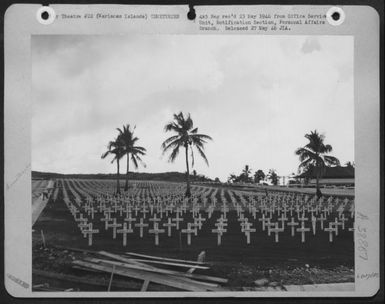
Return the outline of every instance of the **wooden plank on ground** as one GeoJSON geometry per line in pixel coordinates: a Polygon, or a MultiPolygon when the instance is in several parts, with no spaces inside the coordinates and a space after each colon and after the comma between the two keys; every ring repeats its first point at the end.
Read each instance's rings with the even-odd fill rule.
{"type": "MultiPolygon", "coordinates": [[[[180,280],[180,278],[174,277],[167,275],[158,274],[154,273],[148,273],[147,271],[130,269],[132,270],[125,269],[121,267],[116,267],[115,272],[118,276],[119,275],[132,278],[140,280],[148,280],[155,283],[168,286],[179,289],[183,290],[192,291],[216,291],[223,290],[222,288],[214,287],[207,286],[195,281],[187,282],[180,280]]],[[[91,268],[96,269],[110,273],[112,268],[101,265],[92,263],[78,260],[74,260],[73,264],[91,268]]]]}
{"type": "Polygon", "coordinates": [[[143,283],[141,290],[141,292],[147,291],[148,286],[150,282],[149,280],[145,280],[143,283]]]}
{"type": "Polygon", "coordinates": [[[207,269],[211,268],[207,266],[196,265],[186,264],[170,262],[153,260],[137,259],[129,259],[134,261],[146,263],[157,264],[173,266],[188,268],[195,267],[193,268],[202,269],[207,269]]]}
{"type": "MultiPolygon", "coordinates": [[[[171,277],[175,277],[173,278],[180,280],[178,281],[183,281],[189,284],[191,283],[195,283],[209,287],[218,287],[218,284],[208,283],[206,282],[196,281],[190,278],[185,277],[181,276],[176,276],[171,274],[167,274],[163,273],[164,276],[171,277]]],[[[127,267],[121,266],[117,266],[114,264],[109,263],[109,261],[105,262],[99,262],[98,264],[111,268],[111,264],[112,265],[115,267],[119,267],[124,270],[135,270],[133,269],[128,269],[127,267]]],[[[153,272],[148,271],[148,269],[135,269],[141,271],[151,276],[151,275],[155,273],[153,272]]],[[[158,275],[163,275],[160,273],[158,273],[158,275]]]]}
{"type": "Polygon", "coordinates": [[[118,266],[130,268],[135,269],[144,270],[152,272],[167,274],[178,276],[181,276],[193,279],[200,280],[215,282],[220,283],[227,283],[228,281],[227,279],[218,277],[204,275],[198,274],[193,274],[165,269],[158,268],[149,266],[150,267],[143,267],[138,265],[119,262],[112,261],[108,260],[92,258],[87,258],[86,260],[94,263],[98,263],[102,262],[112,264],[118,265],[118,266]]]}
{"type": "Polygon", "coordinates": [[[188,263],[199,264],[203,265],[208,263],[197,261],[186,260],[169,258],[160,257],[135,253],[129,252],[124,253],[131,256],[134,256],[146,258],[158,260],[164,261],[179,262],[188,263]]]}
{"type": "Polygon", "coordinates": [[[124,262],[138,265],[144,267],[150,267],[152,266],[141,263],[135,259],[131,259],[123,257],[119,255],[103,251],[100,251],[96,253],[103,256],[109,257],[116,260],[124,262]]]}

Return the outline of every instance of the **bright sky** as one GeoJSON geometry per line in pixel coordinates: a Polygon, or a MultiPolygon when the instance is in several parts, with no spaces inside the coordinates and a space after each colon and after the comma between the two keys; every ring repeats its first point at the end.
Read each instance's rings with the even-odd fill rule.
{"type": "Polygon", "coordinates": [[[350,36],[308,36],[207,35],[69,36],[32,36],[32,86],[33,106],[32,129],[32,170],[66,173],[114,173],[117,167],[107,159],[101,160],[101,154],[105,152],[107,143],[117,135],[116,128],[128,123],[136,126],[136,135],[140,138],[139,144],[148,150],[144,158],[147,168],[138,168],[140,172],[186,171],[183,154],[173,163],[168,163],[168,156],[162,156],[161,144],[170,134],[165,134],[162,127],[172,119],[172,114],[180,111],[189,112],[200,132],[212,136],[214,140],[205,146],[210,167],[196,155],[195,168],[198,173],[225,181],[230,173],[239,173],[247,163],[253,170],[274,168],[282,176],[297,171],[299,161],[294,149],[307,144],[304,134],[316,129],[327,136],[325,142],[333,146],[333,154],[343,163],[354,160],[353,42],[350,36]]]}

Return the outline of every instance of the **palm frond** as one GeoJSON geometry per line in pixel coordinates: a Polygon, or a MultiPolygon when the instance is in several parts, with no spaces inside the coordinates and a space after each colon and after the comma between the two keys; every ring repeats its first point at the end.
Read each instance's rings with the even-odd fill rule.
{"type": "Polygon", "coordinates": [[[339,166],[340,164],[340,162],[336,157],[328,155],[324,155],[326,156],[323,156],[325,163],[330,166],[330,165],[339,166]]]}
{"type": "Polygon", "coordinates": [[[169,162],[174,162],[179,153],[179,150],[180,146],[176,146],[173,150],[169,157],[169,162]]]}
{"type": "Polygon", "coordinates": [[[207,158],[205,154],[203,149],[201,147],[197,146],[196,147],[199,153],[206,163],[208,167],[209,165],[209,163],[207,158]]]}
{"type": "Polygon", "coordinates": [[[138,164],[136,158],[134,154],[131,154],[131,159],[134,165],[135,169],[139,168],[138,167],[138,164]]]}

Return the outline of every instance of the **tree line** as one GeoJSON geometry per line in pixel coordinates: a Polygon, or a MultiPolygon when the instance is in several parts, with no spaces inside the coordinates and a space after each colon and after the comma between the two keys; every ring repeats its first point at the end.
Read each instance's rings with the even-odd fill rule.
{"type": "Polygon", "coordinates": [[[263,170],[259,169],[254,172],[252,175],[252,171],[248,164],[244,166],[246,167],[244,167],[239,175],[234,174],[230,174],[227,181],[230,183],[260,183],[266,180],[268,180],[274,185],[278,185],[279,181],[279,177],[277,171],[274,169],[270,169],[266,175],[263,170]]]}
{"type": "MultiPolygon", "coordinates": [[[[173,134],[169,138],[165,139],[161,146],[163,154],[169,153],[168,162],[174,162],[181,151],[184,155],[186,167],[186,189],[185,196],[191,197],[190,172],[190,162],[193,169],[195,160],[194,151],[209,165],[209,163],[204,151],[205,145],[213,139],[209,135],[203,134],[198,132],[198,128],[194,126],[190,113],[186,115],[181,112],[177,114],[173,114],[173,120],[164,126],[164,132],[173,134]]],[[[131,128],[130,124],[126,124],[121,128],[117,128],[118,134],[116,138],[108,143],[107,151],[101,155],[102,160],[108,156],[112,156],[111,163],[116,162],[117,166],[117,193],[120,193],[120,162],[122,158],[126,157],[126,169],[124,190],[128,191],[129,170],[131,162],[136,169],[140,165],[146,166],[142,159],[146,153],[146,149],[138,144],[139,138],[134,134],[136,127],[131,128]]],[[[316,194],[319,198],[322,194],[319,185],[319,181],[326,167],[340,165],[339,160],[335,157],[328,154],[332,151],[332,146],[324,143],[325,135],[319,134],[316,130],[304,135],[308,142],[305,146],[296,149],[295,154],[299,157],[300,163],[298,171],[303,173],[311,168],[315,168],[316,176],[316,194]]],[[[274,185],[279,184],[279,177],[275,169],[270,169],[266,175],[260,168],[252,176],[250,166],[246,165],[239,175],[231,174],[227,181],[233,183],[239,182],[252,183],[252,182],[259,183],[267,178],[274,185]]],[[[194,169],[192,174],[197,175],[194,169]]]]}

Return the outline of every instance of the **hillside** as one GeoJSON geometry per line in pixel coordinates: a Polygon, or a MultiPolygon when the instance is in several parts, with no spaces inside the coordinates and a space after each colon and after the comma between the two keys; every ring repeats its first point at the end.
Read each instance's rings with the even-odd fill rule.
{"type": "MultiPolygon", "coordinates": [[[[185,173],[177,172],[150,173],[133,172],[129,172],[129,180],[151,180],[160,181],[181,182],[185,182],[185,173]]],[[[32,171],[32,179],[41,179],[64,178],[70,178],[93,179],[115,179],[117,174],[63,174],[59,173],[47,172],[32,171]]],[[[205,176],[199,175],[195,176],[191,175],[190,176],[191,181],[213,181],[205,176]]],[[[125,174],[120,174],[121,179],[124,179],[125,174]]]]}

